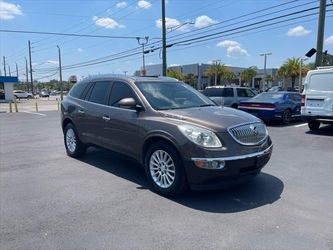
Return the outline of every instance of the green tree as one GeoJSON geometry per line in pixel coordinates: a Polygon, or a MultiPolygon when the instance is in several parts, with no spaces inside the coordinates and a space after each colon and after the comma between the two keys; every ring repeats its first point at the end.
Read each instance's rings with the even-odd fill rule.
{"type": "Polygon", "coordinates": [[[181,81],[185,80],[184,79],[184,76],[180,71],[168,69],[167,71],[167,75],[168,77],[172,77],[177,79],[181,81]]]}
{"type": "Polygon", "coordinates": [[[196,82],[196,76],[195,78],[194,74],[191,73],[189,74],[184,75],[183,81],[188,84],[192,86],[193,87],[197,87],[195,86],[196,82]]]}
{"type": "Polygon", "coordinates": [[[205,73],[209,76],[215,78],[214,85],[216,85],[220,84],[221,80],[221,78],[224,79],[226,79],[226,77],[229,73],[230,75],[230,70],[223,64],[221,64],[217,62],[218,63],[213,64],[207,69],[205,73]]]}
{"type": "MultiPolygon", "coordinates": [[[[300,65],[301,61],[300,58],[292,57],[294,58],[288,58],[278,70],[278,75],[284,78],[284,80],[288,79],[289,77],[291,80],[293,90],[294,88],[296,80],[296,79],[299,75],[300,71],[300,65]]],[[[302,75],[304,75],[307,73],[308,69],[307,67],[302,67],[302,75]]],[[[286,85],[284,87],[286,90],[286,85]]]]}
{"type": "Polygon", "coordinates": [[[250,84],[253,78],[254,77],[256,76],[258,68],[256,66],[252,66],[246,69],[241,72],[241,80],[242,80],[249,84],[250,87],[250,84]]]}

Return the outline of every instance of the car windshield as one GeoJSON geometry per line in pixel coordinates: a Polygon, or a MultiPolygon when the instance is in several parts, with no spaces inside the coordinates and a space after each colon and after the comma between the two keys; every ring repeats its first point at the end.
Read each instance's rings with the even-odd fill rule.
{"type": "Polygon", "coordinates": [[[137,86],[153,108],[157,110],[180,109],[187,108],[209,106],[216,106],[216,104],[208,98],[188,85],[184,83],[180,82],[138,82],[137,86]]]}
{"type": "Polygon", "coordinates": [[[267,93],[262,93],[254,97],[254,99],[279,99],[283,98],[283,95],[285,94],[273,92],[265,92],[267,93]]]}

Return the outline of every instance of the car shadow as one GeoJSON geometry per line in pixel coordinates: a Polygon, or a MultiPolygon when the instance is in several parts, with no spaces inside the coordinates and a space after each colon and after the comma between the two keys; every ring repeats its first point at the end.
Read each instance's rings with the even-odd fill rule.
{"type": "Polygon", "coordinates": [[[266,125],[270,127],[288,127],[298,125],[305,123],[305,121],[300,119],[295,119],[291,121],[289,122],[291,123],[284,125],[286,124],[282,124],[281,121],[275,120],[265,122],[266,125]]]}
{"type": "MultiPolygon", "coordinates": [[[[181,195],[174,197],[164,197],[167,199],[193,209],[213,213],[234,213],[249,210],[266,205],[271,204],[278,200],[279,200],[284,188],[283,182],[278,178],[266,173],[262,173],[250,181],[244,184],[220,190],[202,191],[188,191],[181,195]]],[[[83,158],[80,159],[81,161],[117,176],[137,184],[138,185],[137,189],[149,189],[148,181],[147,183],[144,170],[139,164],[119,156],[119,155],[107,150],[91,147],[83,158]]]]}
{"type": "Polygon", "coordinates": [[[306,132],[306,134],[313,135],[329,136],[333,136],[333,124],[328,124],[330,125],[325,124],[327,125],[321,125],[321,126],[318,130],[312,131],[310,130],[306,132]]]}

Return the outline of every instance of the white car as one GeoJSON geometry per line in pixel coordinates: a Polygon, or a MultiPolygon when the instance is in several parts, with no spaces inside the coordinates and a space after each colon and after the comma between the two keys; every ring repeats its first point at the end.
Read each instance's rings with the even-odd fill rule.
{"type": "Polygon", "coordinates": [[[320,67],[316,70],[310,70],[307,75],[305,79],[304,85],[304,89],[302,95],[301,109],[301,113],[302,117],[308,121],[308,125],[311,130],[315,130],[319,128],[321,123],[333,123],[333,67],[332,66],[328,67],[320,67]]]}
{"type": "Polygon", "coordinates": [[[13,93],[14,96],[19,99],[22,98],[26,98],[28,99],[33,98],[32,94],[21,90],[14,90],[13,93]]]}

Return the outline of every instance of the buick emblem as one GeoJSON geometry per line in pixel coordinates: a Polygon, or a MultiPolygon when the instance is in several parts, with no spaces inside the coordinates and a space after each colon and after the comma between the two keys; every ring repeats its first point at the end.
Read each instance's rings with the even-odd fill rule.
{"type": "Polygon", "coordinates": [[[256,126],[254,125],[250,125],[250,129],[252,130],[253,135],[256,135],[256,137],[259,133],[259,131],[258,131],[256,126]]]}

